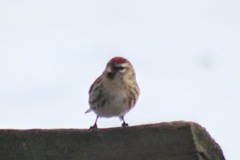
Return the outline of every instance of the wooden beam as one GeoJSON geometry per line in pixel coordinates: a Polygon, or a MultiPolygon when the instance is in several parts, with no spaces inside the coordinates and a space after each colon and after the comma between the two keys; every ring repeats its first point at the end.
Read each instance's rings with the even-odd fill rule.
{"type": "Polygon", "coordinates": [[[27,130],[0,130],[0,159],[3,160],[82,160],[161,160],[225,160],[224,156],[220,147],[203,127],[193,122],[187,122],[179,121],[178,122],[151,124],[147,125],[134,126],[125,128],[116,128],[100,129],[92,131],[85,129],[61,129],[43,130],[39,129],[27,130]]]}

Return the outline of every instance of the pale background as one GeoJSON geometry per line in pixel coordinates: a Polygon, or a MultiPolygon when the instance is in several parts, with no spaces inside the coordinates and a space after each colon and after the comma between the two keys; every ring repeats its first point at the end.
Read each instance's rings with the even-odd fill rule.
{"type": "MultiPolygon", "coordinates": [[[[35,128],[78,128],[85,129],[94,123],[95,117],[94,113],[84,114],[88,107],[88,90],[92,82],[101,74],[108,60],[115,56],[123,56],[130,60],[134,66],[141,91],[141,95],[136,106],[126,117],[126,121],[131,125],[136,125],[181,120],[197,122],[206,128],[223,149],[226,160],[238,160],[240,156],[240,56],[240,1],[206,0],[174,0],[170,1],[144,0],[55,0],[46,1],[42,0],[24,0],[20,1],[14,0],[0,0],[0,128],[28,129],[35,128]]],[[[109,119],[99,119],[99,128],[118,127],[121,123],[117,117],[109,119]]]]}

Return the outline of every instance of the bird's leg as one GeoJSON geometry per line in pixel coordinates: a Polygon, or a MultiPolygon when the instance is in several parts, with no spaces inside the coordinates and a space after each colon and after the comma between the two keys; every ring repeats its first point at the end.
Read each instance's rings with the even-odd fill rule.
{"type": "Polygon", "coordinates": [[[94,125],[89,128],[90,130],[94,130],[98,128],[97,125],[98,116],[97,115],[94,125]]]}
{"type": "Polygon", "coordinates": [[[128,127],[128,124],[125,122],[124,117],[125,116],[121,116],[120,119],[123,121],[122,126],[123,127],[128,127]]]}

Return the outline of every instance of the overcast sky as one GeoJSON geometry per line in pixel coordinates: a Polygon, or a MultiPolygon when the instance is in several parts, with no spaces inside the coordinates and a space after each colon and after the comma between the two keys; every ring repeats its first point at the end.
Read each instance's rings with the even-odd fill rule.
{"type": "MultiPolygon", "coordinates": [[[[0,7],[0,128],[30,129],[35,128],[78,128],[85,129],[93,125],[95,118],[95,113],[83,114],[89,108],[88,101],[88,91],[91,84],[103,71],[107,62],[114,56],[122,56],[130,60],[135,68],[139,85],[141,89],[141,95],[135,108],[125,116],[125,121],[131,125],[137,125],[181,120],[188,121],[194,121],[205,127],[222,148],[226,159],[237,160],[240,156],[240,73],[240,1],[234,0],[230,1],[216,0],[180,0],[165,1],[149,0],[93,0],[89,1],[83,0],[53,0],[49,1],[39,0],[24,0],[20,1],[14,0],[0,0],[0,7]]],[[[121,123],[118,118],[102,119],[98,121],[99,128],[118,127],[121,123]]]]}

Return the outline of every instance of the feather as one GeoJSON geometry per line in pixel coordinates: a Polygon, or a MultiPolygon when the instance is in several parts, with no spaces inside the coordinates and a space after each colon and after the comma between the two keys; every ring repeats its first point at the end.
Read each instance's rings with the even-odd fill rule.
{"type": "Polygon", "coordinates": [[[90,107],[85,113],[85,114],[90,112],[93,111],[90,107]]]}

